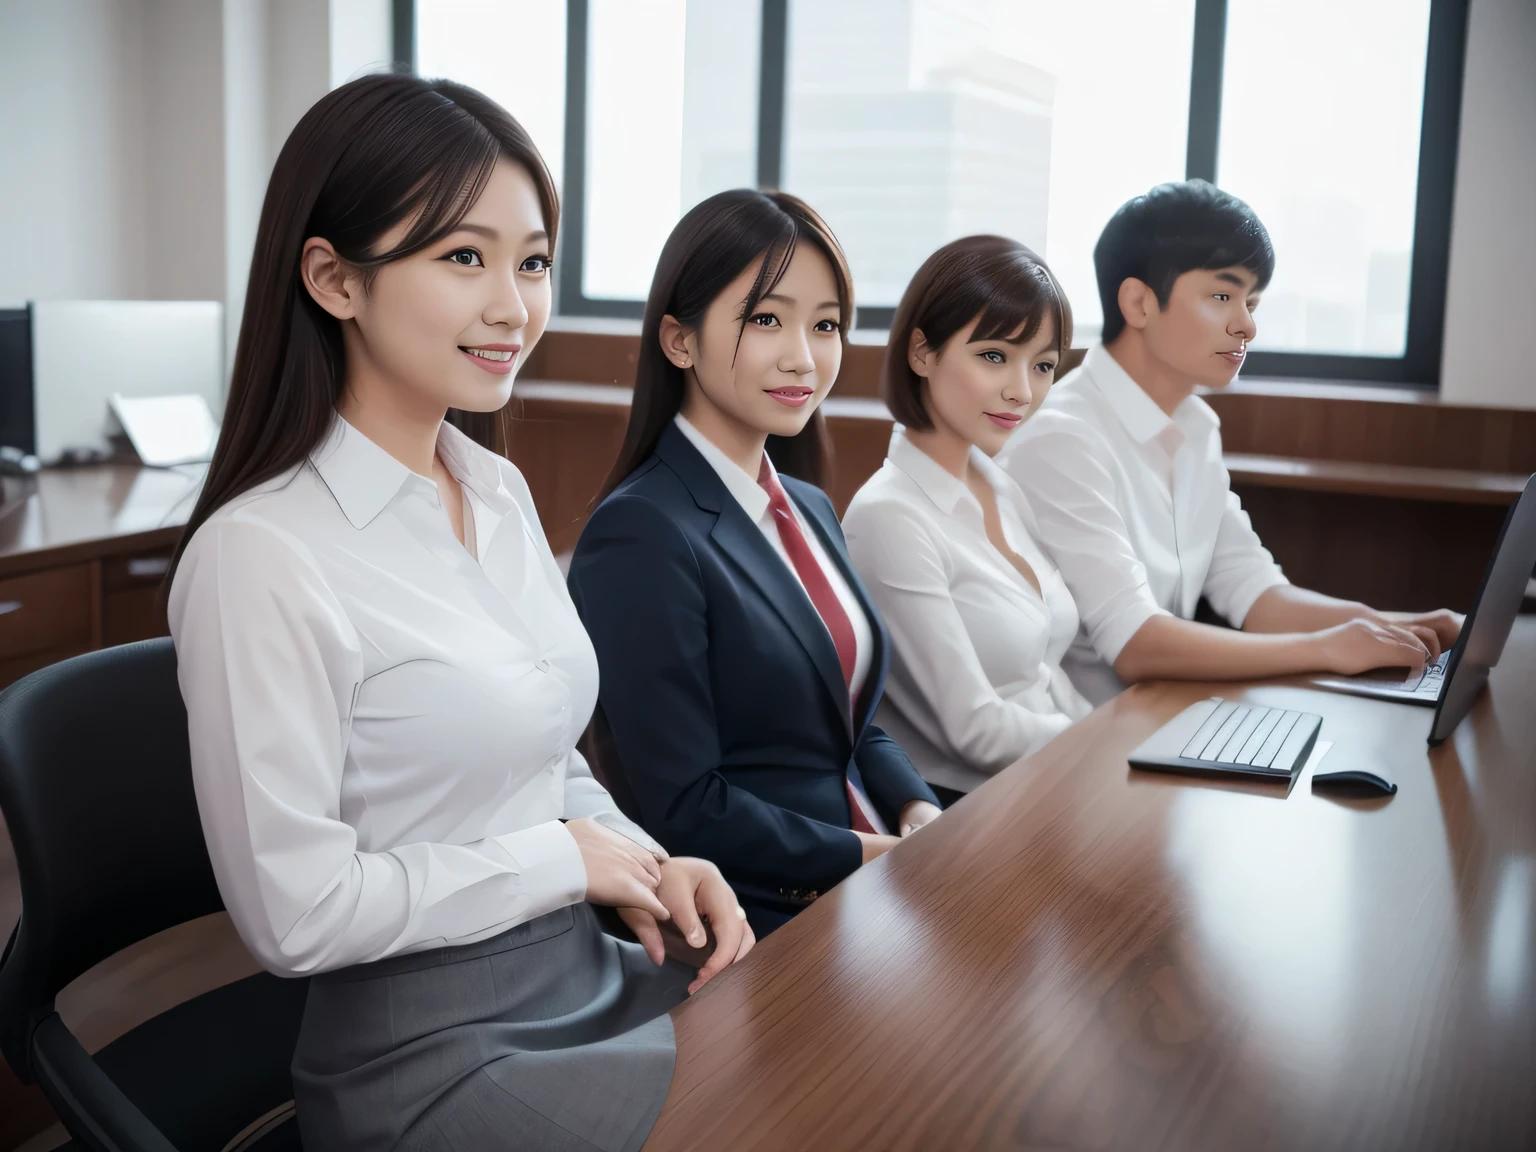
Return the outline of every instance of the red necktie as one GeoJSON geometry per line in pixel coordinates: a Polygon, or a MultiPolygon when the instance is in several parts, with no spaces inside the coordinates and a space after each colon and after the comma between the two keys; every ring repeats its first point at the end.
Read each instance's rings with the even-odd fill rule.
{"type": "MultiPolygon", "coordinates": [[[[786,494],[765,454],[757,482],[769,495],[769,507],[786,553],[812,603],[833,639],[845,684],[851,694],[857,652],[854,629],[827,576],[818,562],[791,508],[786,494]]],[[[852,830],[875,834],[876,829],[863,810],[864,800],[845,778],[850,801],[852,830]]]]}

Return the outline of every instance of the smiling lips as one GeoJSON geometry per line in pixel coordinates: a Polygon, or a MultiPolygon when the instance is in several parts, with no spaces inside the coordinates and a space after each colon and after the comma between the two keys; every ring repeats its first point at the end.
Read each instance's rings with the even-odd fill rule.
{"type": "Polygon", "coordinates": [[[478,367],[495,375],[508,375],[514,370],[517,356],[521,349],[521,344],[491,344],[476,346],[460,346],[459,351],[478,367]]]}
{"type": "Polygon", "coordinates": [[[767,390],[767,394],[777,401],[790,407],[797,408],[802,407],[810,398],[813,394],[814,390],[808,387],[798,386],[790,386],[771,390],[767,390]]]}
{"type": "Polygon", "coordinates": [[[1237,350],[1219,353],[1221,357],[1226,359],[1235,366],[1241,366],[1245,358],[1246,352],[1246,345],[1242,345],[1237,350]]]}
{"type": "Polygon", "coordinates": [[[998,427],[1006,431],[1011,431],[1021,422],[1022,416],[1015,413],[1001,413],[985,412],[986,417],[998,427]]]}

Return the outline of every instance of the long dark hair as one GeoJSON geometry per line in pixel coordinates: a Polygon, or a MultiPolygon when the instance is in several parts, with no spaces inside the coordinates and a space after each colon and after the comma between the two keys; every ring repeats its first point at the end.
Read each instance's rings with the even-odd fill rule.
{"type": "Polygon", "coordinates": [[[1001,340],[1020,345],[1031,342],[1048,319],[1053,325],[1059,359],[1071,348],[1073,316],[1065,293],[1044,260],[1019,241],[995,235],[977,235],[956,240],[935,251],[914,274],[895,311],[881,371],[880,393],[895,420],[913,431],[933,428],[924,393],[926,381],[910,368],[909,353],[912,333],[919,329],[930,348],[940,349],[966,325],[977,322],[970,341],[1001,340]]]}
{"type": "MultiPolygon", "coordinates": [[[[524,166],[535,183],[552,246],[558,226],[558,199],[546,166],[528,134],[505,110],[475,90],[454,83],[402,74],[378,74],[348,82],[319,100],[296,125],[278,156],[262,208],[224,419],[206,480],[173,556],[168,582],[192,534],[219,506],[304,461],[329,431],[346,376],[341,324],[315,303],[301,283],[300,258],[308,237],[326,238],[342,259],[367,273],[430,246],[455,229],[482,192],[499,157],[524,166]],[[382,236],[410,220],[404,239],[387,252],[375,250],[382,236]]],[[[491,448],[504,441],[500,414],[450,411],[449,420],[479,442],[491,448]]]]}
{"type": "MultiPolygon", "coordinates": [[[[673,229],[662,251],[645,306],[631,412],[622,448],[600,494],[604,498],[651,456],[664,430],[680,410],[685,392],[685,373],[665,356],[660,341],[661,320],[670,314],[686,328],[695,329],[725,288],[755,262],[759,267],[741,313],[738,337],[763,296],[772,292],[786,272],[800,241],[809,242],[825,255],[833,268],[839,306],[841,337],[845,345],[853,314],[852,280],[845,255],[829,227],[809,205],[787,193],[739,189],[716,194],[691,209],[673,229]]],[[[822,413],[818,410],[800,433],[793,437],[769,436],[766,450],[778,470],[825,488],[832,453],[822,413]]]]}

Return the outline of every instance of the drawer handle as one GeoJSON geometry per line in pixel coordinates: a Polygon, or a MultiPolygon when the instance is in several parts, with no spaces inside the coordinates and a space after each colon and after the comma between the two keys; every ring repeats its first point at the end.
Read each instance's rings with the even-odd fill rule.
{"type": "Polygon", "coordinates": [[[24,607],[23,602],[12,600],[10,601],[0,601],[0,615],[6,615],[21,609],[24,607]]]}
{"type": "Polygon", "coordinates": [[[163,577],[169,569],[169,557],[148,557],[144,558],[129,559],[127,567],[129,577],[142,579],[163,577]]]}

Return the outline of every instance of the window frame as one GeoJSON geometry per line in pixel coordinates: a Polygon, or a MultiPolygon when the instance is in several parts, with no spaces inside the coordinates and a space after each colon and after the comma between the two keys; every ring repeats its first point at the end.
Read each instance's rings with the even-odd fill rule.
{"type": "MultiPolygon", "coordinates": [[[[1405,347],[1400,357],[1261,351],[1249,352],[1244,378],[1312,379],[1437,388],[1440,382],[1447,276],[1465,58],[1468,0],[1431,0],[1405,347]]],[[[565,157],[562,190],[564,209],[556,290],[559,313],[564,316],[639,319],[644,302],[588,297],[583,290],[589,0],[567,0],[565,157]]],[[[1214,180],[1217,170],[1228,0],[1195,0],[1185,178],[1214,180]]],[[[788,51],[788,0],[762,0],[756,176],[759,188],[778,188],[783,171],[788,51]]],[[[415,0],[392,0],[394,57],[403,64],[415,69],[415,0]]],[[[858,307],[854,327],[864,330],[889,329],[893,306],[858,307]]]]}

